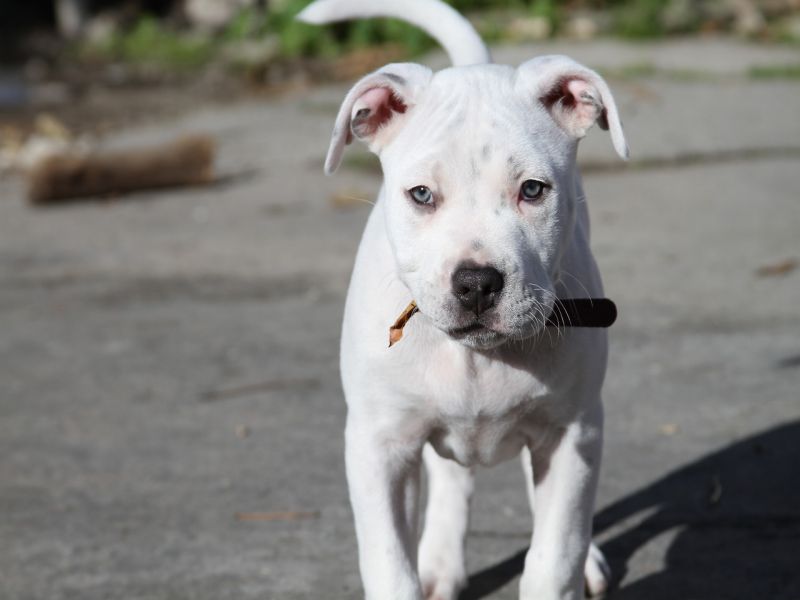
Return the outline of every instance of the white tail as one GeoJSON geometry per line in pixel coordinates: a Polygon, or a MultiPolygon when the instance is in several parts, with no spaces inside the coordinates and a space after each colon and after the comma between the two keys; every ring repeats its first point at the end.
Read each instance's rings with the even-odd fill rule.
{"type": "Polygon", "coordinates": [[[384,17],[392,17],[406,21],[422,29],[437,41],[446,50],[454,66],[491,63],[491,59],[488,49],[468,20],[450,6],[439,0],[317,0],[301,12],[297,18],[302,21],[312,24],[321,24],[357,18],[384,17]]]}

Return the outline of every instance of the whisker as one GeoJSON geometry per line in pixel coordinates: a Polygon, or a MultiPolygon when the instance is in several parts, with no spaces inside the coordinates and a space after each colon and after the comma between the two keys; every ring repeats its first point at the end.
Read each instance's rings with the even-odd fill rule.
{"type": "Polygon", "coordinates": [[[587,298],[592,299],[592,295],[589,291],[587,287],[575,276],[566,270],[562,269],[560,273],[568,276],[578,284],[582,289],[586,295],[587,298]]]}
{"type": "Polygon", "coordinates": [[[534,308],[538,317],[537,320],[541,325],[539,328],[539,332],[546,332],[548,337],[548,341],[552,348],[553,344],[552,333],[547,326],[546,328],[547,316],[545,313],[544,306],[540,301],[534,300],[534,308]]]}
{"type": "Polygon", "coordinates": [[[369,199],[351,195],[344,193],[337,193],[334,198],[333,202],[337,204],[342,204],[342,200],[351,200],[360,202],[368,204],[373,206],[377,203],[374,201],[369,199]]]}
{"type": "MultiPolygon", "coordinates": [[[[540,292],[544,296],[546,300],[552,304],[552,309],[556,316],[555,322],[556,334],[556,340],[564,339],[566,333],[566,327],[572,326],[571,316],[565,311],[563,307],[558,301],[557,295],[552,291],[546,289],[534,283],[525,284],[540,292]]],[[[536,301],[545,323],[548,321],[540,302],[536,301]]]]}

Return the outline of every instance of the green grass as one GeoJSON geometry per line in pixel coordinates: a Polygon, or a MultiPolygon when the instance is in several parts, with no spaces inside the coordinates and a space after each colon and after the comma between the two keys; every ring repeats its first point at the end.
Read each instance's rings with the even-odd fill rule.
{"type": "Polygon", "coordinates": [[[762,80],[775,79],[800,79],[800,63],[794,64],[767,66],[751,67],[748,72],[749,78],[762,80]]]}
{"type": "Polygon", "coordinates": [[[557,31],[561,26],[563,22],[563,11],[560,9],[556,0],[533,0],[530,4],[529,12],[532,16],[544,18],[550,23],[551,31],[557,31]]]}
{"type": "Polygon", "coordinates": [[[633,39],[648,39],[660,37],[665,34],[660,16],[666,4],[663,0],[631,0],[620,4],[613,10],[614,24],[613,29],[616,34],[624,38],[633,39]]]}
{"type": "Polygon", "coordinates": [[[734,74],[726,74],[705,70],[661,68],[651,62],[639,62],[612,68],[595,67],[605,77],[619,80],[658,79],[679,82],[707,82],[744,77],[755,80],[774,80],[778,79],[795,80],[800,79],[800,63],[752,67],[747,70],[734,74]]]}
{"type": "Polygon", "coordinates": [[[610,79],[625,80],[648,79],[658,79],[681,82],[698,82],[718,80],[721,76],[716,73],[708,71],[685,69],[669,69],[661,68],[650,62],[640,62],[626,65],[616,68],[600,68],[596,69],[606,77],[610,79]]]}
{"type": "Polygon", "coordinates": [[[78,52],[85,57],[99,57],[125,61],[137,64],[155,64],[177,69],[195,68],[204,65],[214,54],[215,46],[212,40],[204,36],[175,33],[163,27],[157,19],[145,15],[127,32],[115,34],[105,40],[81,47],[78,52]]]}
{"type": "MultiPolygon", "coordinates": [[[[263,60],[309,58],[333,59],[354,50],[386,44],[402,48],[409,59],[436,47],[435,42],[421,30],[401,21],[389,19],[360,20],[321,27],[305,25],[294,18],[311,0],[286,0],[273,10],[242,9],[221,32],[214,34],[195,34],[176,29],[151,16],[144,15],[129,29],[115,32],[102,41],[82,42],[75,50],[79,58],[117,61],[155,66],[167,70],[182,70],[200,68],[216,58],[226,46],[248,41],[270,41],[277,47],[277,55],[263,60]]],[[[556,34],[566,21],[567,9],[560,0],[505,0],[500,3],[489,0],[450,0],[451,4],[463,13],[474,16],[482,37],[490,44],[508,39],[510,22],[517,17],[534,16],[546,19],[556,34]]],[[[611,32],[623,38],[648,39],[666,35],[662,18],[669,4],[664,0],[582,0],[584,6],[612,14],[611,32]]],[[[637,63],[615,70],[610,76],[626,79],[653,77],[667,77],[674,80],[689,81],[708,80],[708,74],[687,70],[665,72],[648,63],[637,63]]],[[[800,79],[800,64],[752,68],[747,74],[754,79],[800,79]]],[[[700,24],[688,24],[689,29],[700,24]]]]}
{"type": "Polygon", "coordinates": [[[113,33],[110,37],[99,41],[82,42],[76,50],[78,57],[89,59],[101,59],[154,65],[167,69],[188,69],[201,67],[213,59],[224,46],[247,40],[258,40],[272,35],[277,41],[280,57],[291,59],[301,57],[334,58],[350,51],[381,44],[394,44],[405,48],[409,57],[420,55],[435,46],[435,42],[421,30],[402,21],[390,19],[374,19],[323,27],[308,25],[295,19],[296,15],[310,0],[290,0],[276,10],[266,12],[253,9],[243,9],[220,33],[202,35],[183,32],[171,28],[152,16],[144,15],[130,29],[113,33]]]}

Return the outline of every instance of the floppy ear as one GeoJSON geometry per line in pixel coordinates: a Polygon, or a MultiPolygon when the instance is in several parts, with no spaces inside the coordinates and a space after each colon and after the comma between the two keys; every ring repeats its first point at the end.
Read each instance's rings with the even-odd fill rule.
{"type": "Polygon", "coordinates": [[[613,146],[621,158],[628,160],[629,152],[614,99],[605,81],[595,72],[565,56],[550,55],[536,58],[521,65],[517,72],[516,87],[519,92],[535,98],[566,133],[577,140],[584,136],[596,121],[603,130],[610,130],[613,146]]]}
{"type": "Polygon", "coordinates": [[[345,98],[337,116],[325,164],[325,174],[332,174],[339,166],[344,148],[355,137],[365,142],[373,152],[378,153],[394,136],[402,126],[417,99],[432,78],[432,70],[412,62],[387,65],[361,79],[350,91],[345,98]]]}

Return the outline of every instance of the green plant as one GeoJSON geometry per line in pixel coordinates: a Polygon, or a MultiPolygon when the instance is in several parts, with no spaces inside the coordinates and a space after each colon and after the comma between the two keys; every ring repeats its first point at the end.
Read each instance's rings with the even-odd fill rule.
{"type": "Polygon", "coordinates": [[[278,36],[281,54],[287,57],[312,56],[332,57],[340,52],[330,28],[324,28],[311,26],[296,20],[296,16],[311,0],[291,0],[282,4],[279,9],[269,11],[264,24],[264,32],[272,33],[278,36]]]}
{"type": "Polygon", "coordinates": [[[546,19],[552,28],[552,31],[557,31],[561,24],[562,20],[562,15],[557,2],[554,0],[533,0],[530,5],[530,12],[532,16],[540,17],[546,19]]]}
{"type": "Polygon", "coordinates": [[[225,28],[221,36],[222,41],[227,42],[235,42],[262,36],[266,34],[268,30],[268,25],[267,18],[263,11],[252,7],[245,7],[239,11],[225,28]]]}
{"type": "Polygon", "coordinates": [[[658,37],[664,34],[664,29],[661,18],[661,14],[665,4],[664,0],[630,0],[618,4],[613,13],[616,33],[622,37],[638,39],[658,37]]]}
{"type": "Polygon", "coordinates": [[[756,79],[800,79],[800,64],[787,64],[785,65],[763,66],[754,67],[750,68],[748,73],[751,78],[756,79]]]}
{"type": "Polygon", "coordinates": [[[418,28],[398,20],[388,19],[358,20],[327,27],[310,26],[296,21],[295,16],[308,4],[308,0],[291,0],[280,8],[269,13],[265,30],[274,33],[279,37],[282,54],[288,57],[307,56],[318,56],[329,57],[338,55],[347,50],[355,49],[377,44],[396,43],[406,47],[410,55],[415,55],[429,49],[434,45],[431,39],[418,28]]]}
{"type": "Polygon", "coordinates": [[[401,44],[406,48],[409,54],[413,56],[418,55],[436,46],[434,41],[425,33],[420,29],[401,21],[392,19],[385,19],[381,25],[382,28],[381,33],[385,42],[401,44]]]}
{"type": "Polygon", "coordinates": [[[138,20],[130,30],[113,34],[104,40],[79,48],[78,55],[85,57],[96,57],[142,64],[154,64],[180,69],[194,68],[205,64],[214,53],[215,45],[210,38],[198,35],[181,34],[166,28],[154,17],[146,15],[138,20]]]}

